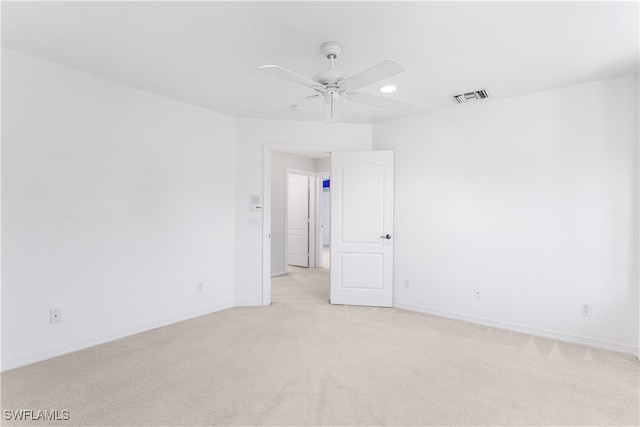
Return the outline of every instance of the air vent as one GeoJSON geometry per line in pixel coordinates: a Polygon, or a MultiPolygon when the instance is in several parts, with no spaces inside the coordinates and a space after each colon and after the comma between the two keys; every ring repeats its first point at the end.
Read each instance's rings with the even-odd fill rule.
{"type": "Polygon", "coordinates": [[[452,99],[458,104],[462,104],[466,103],[470,101],[476,101],[484,99],[490,97],[486,89],[482,89],[474,91],[461,94],[452,95],[452,99]]]}

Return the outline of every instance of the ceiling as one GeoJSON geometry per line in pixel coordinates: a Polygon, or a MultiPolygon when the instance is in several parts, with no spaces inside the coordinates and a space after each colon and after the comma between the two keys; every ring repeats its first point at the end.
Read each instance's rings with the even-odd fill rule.
{"type": "Polygon", "coordinates": [[[276,64],[309,78],[329,66],[319,49],[323,42],[336,40],[344,46],[335,66],[349,76],[389,58],[401,62],[407,70],[380,83],[393,83],[399,88],[392,96],[376,93],[380,84],[369,85],[359,91],[413,102],[411,110],[401,113],[346,101],[342,103],[342,122],[373,123],[450,108],[468,108],[454,103],[449,96],[486,87],[491,96],[485,102],[639,71],[639,19],[638,2],[318,2],[205,2],[2,2],[2,46],[111,79],[128,85],[237,117],[316,121],[323,121],[322,101],[309,102],[301,112],[290,108],[259,114],[261,108],[295,101],[313,94],[313,90],[257,70],[260,65],[276,64]]]}

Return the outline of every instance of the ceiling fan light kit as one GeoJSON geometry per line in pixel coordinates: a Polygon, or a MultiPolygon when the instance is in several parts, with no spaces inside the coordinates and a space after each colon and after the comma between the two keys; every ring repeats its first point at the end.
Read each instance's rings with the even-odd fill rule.
{"type": "Polygon", "coordinates": [[[380,86],[379,91],[382,93],[392,93],[396,91],[397,89],[397,87],[393,85],[386,85],[381,87],[380,86]]]}
{"type": "Polygon", "coordinates": [[[333,41],[322,43],[321,50],[330,63],[329,68],[315,74],[311,80],[277,65],[267,65],[259,67],[259,69],[281,78],[286,79],[313,89],[317,93],[296,102],[260,110],[261,112],[272,111],[277,109],[291,107],[295,110],[301,110],[303,103],[319,98],[323,98],[325,105],[325,123],[334,123],[340,121],[340,103],[342,98],[352,101],[401,112],[409,109],[412,104],[405,101],[395,100],[353,91],[397,74],[405,70],[403,66],[396,61],[388,59],[361,72],[348,77],[343,73],[334,68],[334,62],[342,52],[342,47],[340,43],[333,41]]]}

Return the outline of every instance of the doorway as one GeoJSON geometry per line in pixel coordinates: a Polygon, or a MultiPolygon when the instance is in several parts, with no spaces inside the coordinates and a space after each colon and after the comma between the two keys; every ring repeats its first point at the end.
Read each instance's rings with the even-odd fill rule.
{"type": "Polygon", "coordinates": [[[319,214],[320,228],[320,235],[322,252],[318,260],[318,266],[321,267],[330,268],[331,225],[330,204],[331,195],[330,192],[330,176],[328,172],[320,172],[318,177],[321,185],[320,189],[319,206],[318,210],[319,214]]]}
{"type": "MultiPolygon", "coordinates": [[[[328,166],[332,173],[331,178],[339,185],[333,188],[331,215],[332,222],[331,243],[331,276],[329,284],[331,291],[331,304],[365,305],[391,307],[393,301],[393,151],[366,151],[358,152],[336,151],[330,158],[328,166]],[[360,250],[355,252],[344,245],[366,243],[366,248],[359,246],[360,250]],[[380,300],[362,299],[367,294],[380,296],[380,300]],[[372,217],[368,212],[372,208],[378,213],[372,217]],[[342,301],[339,294],[350,298],[342,301]],[[360,220],[367,217],[367,221],[360,220]],[[334,288],[336,297],[334,301],[334,288]]],[[[262,305],[271,305],[272,252],[271,202],[272,188],[272,153],[277,152],[287,152],[311,154],[323,152],[315,146],[304,146],[288,144],[264,144],[263,149],[263,193],[264,197],[263,212],[263,256],[262,305]]],[[[315,228],[321,227],[316,220],[315,228]]],[[[322,234],[316,228],[316,235],[322,234]]],[[[321,157],[327,157],[326,151],[321,157]]]]}
{"type": "MultiPolygon", "coordinates": [[[[324,246],[323,229],[329,231],[327,225],[322,223],[322,182],[329,177],[330,161],[330,153],[319,147],[285,146],[277,144],[265,144],[263,152],[263,244],[263,305],[271,304],[271,278],[284,275],[295,269],[298,276],[302,273],[328,266],[327,253],[330,248],[324,246]],[[300,193],[304,193],[303,187],[308,178],[308,200],[309,212],[307,217],[308,227],[300,219],[304,214],[290,224],[287,217],[303,211],[307,204],[294,197],[292,206],[286,205],[290,198],[288,181],[294,182],[300,193]],[[305,235],[308,230],[308,265],[304,258],[305,235]],[[290,254],[298,254],[297,261],[289,262],[290,254]]],[[[331,286],[327,274],[326,287],[331,286]]]]}
{"type": "MultiPolygon", "coordinates": [[[[286,241],[286,274],[271,276],[271,303],[299,304],[320,303],[326,304],[330,302],[330,290],[331,279],[329,266],[330,250],[330,233],[328,197],[329,185],[328,173],[310,173],[304,174],[288,171],[287,175],[285,219],[286,241]]],[[[275,209],[272,209],[272,224],[279,220],[273,216],[275,209]]],[[[272,240],[272,254],[275,245],[272,240]]],[[[277,191],[272,186],[272,192],[277,191]]]]}
{"type": "MultiPolygon", "coordinates": [[[[310,268],[330,268],[330,176],[328,171],[315,172],[286,169],[286,193],[284,214],[285,222],[285,251],[286,263],[285,274],[291,266],[310,268]]],[[[277,218],[273,218],[279,211],[275,205],[277,201],[276,190],[272,187],[272,197],[276,200],[272,204],[272,258],[278,249],[276,243],[278,239],[273,232],[275,228],[277,218]]],[[[325,162],[316,161],[316,169],[326,166],[325,162]]],[[[272,277],[279,274],[274,272],[274,262],[272,262],[272,277]]],[[[275,264],[276,272],[280,270],[275,264]]]]}

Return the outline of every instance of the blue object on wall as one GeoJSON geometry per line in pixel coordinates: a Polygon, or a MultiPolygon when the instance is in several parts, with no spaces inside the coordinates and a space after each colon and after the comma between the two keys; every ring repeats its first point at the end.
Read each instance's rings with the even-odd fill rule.
{"type": "Polygon", "coordinates": [[[327,180],[323,180],[323,188],[329,188],[330,186],[330,181],[329,179],[327,180]]]}

